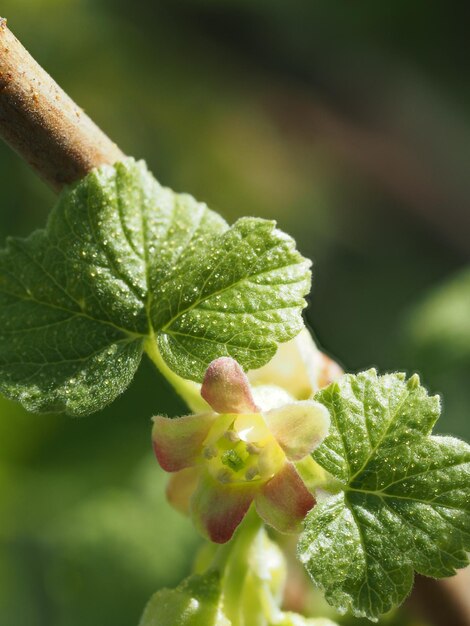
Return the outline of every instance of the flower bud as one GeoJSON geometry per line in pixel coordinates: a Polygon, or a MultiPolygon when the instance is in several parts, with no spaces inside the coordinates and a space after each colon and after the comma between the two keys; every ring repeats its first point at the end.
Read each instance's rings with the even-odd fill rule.
{"type": "Polygon", "coordinates": [[[217,572],[212,571],[202,575],[195,574],[186,579],[175,589],[162,589],[153,595],[144,611],[139,626],[199,626],[230,626],[230,622],[223,613],[221,607],[221,595],[220,578],[217,572]]]}

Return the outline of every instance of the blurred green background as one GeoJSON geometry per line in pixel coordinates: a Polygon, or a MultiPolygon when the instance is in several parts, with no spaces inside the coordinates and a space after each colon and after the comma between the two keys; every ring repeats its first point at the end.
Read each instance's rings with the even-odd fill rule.
{"type": "MultiPolygon", "coordinates": [[[[418,371],[431,391],[444,394],[444,414],[438,430],[470,437],[470,244],[470,101],[468,28],[470,5],[423,0],[393,2],[322,0],[154,0],[3,0],[0,8],[16,35],[58,82],[128,154],[145,158],[160,181],[176,190],[190,192],[232,221],[243,214],[273,218],[297,239],[300,250],[315,261],[313,289],[307,319],[321,345],[350,371],[376,366],[381,370],[418,371]]],[[[175,585],[188,571],[198,540],[187,521],[169,509],[162,494],[165,479],[150,455],[150,416],[157,411],[175,416],[185,409],[149,364],[144,362],[129,391],[105,411],[82,420],[26,414],[16,404],[0,401],[0,622],[1,626],[134,626],[150,593],[163,585],[175,585]]],[[[0,145],[1,235],[24,235],[43,224],[55,197],[5,145],[0,145]]],[[[401,612],[382,623],[406,625],[408,616],[401,612]]]]}

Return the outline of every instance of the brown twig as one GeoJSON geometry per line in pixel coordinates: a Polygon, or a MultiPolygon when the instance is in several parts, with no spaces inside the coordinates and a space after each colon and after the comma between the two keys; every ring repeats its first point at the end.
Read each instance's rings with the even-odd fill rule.
{"type": "Polygon", "coordinates": [[[64,92],[31,56],[6,26],[6,20],[0,17],[0,135],[15,151],[19,153],[44,180],[57,191],[65,185],[81,178],[93,168],[106,163],[111,164],[123,158],[123,153],[64,92]]]}

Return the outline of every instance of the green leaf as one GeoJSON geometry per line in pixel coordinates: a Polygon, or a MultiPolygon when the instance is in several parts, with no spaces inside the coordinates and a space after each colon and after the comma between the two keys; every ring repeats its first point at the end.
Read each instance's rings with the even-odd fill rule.
{"type": "Polygon", "coordinates": [[[331,433],[313,455],[315,461],[335,478],[337,494],[327,494],[307,517],[299,545],[299,556],[313,580],[325,593],[327,600],[342,612],[350,610],[356,615],[373,619],[403,601],[412,588],[414,570],[426,576],[439,577],[449,576],[469,563],[465,550],[470,549],[470,446],[458,439],[430,435],[440,412],[440,398],[428,396],[416,375],[407,380],[403,374],[392,374],[378,377],[374,369],[357,375],[348,375],[316,394],[315,398],[329,409],[332,420],[331,433]]]}
{"type": "Polygon", "coordinates": [[[300,313],[304,305],[303,295],[308,292],[310,283],[309,264],[296,252],[292,239],[275,228],[275,222],[252,218],[242,218],[221,236],[214,239],[179,265],[163,284],[156,286],[152,309],[152,320],[158,332],[158,344],[162,355],[172,369],[185,378],[201,380],[209,362],[218,356],[232,356],[246,369],[254,369],[269,361],[275,354],[277,347],[276,342],[284,342],[296,335],[303,326],[300,313]]]}
{"type": "Polygon", "coordinates": [[[139,626],[230,626],[230,622],[224,615],[221,609],[221,593],[220,578],[217,572],[212,571],[202,575],[194,575],[186,579],[175,589],[163,589],[154,594],[146,607],[139,626]]]}
{"type": "Polygon", "coordinates": [[[208,363],[218,356],[231,355],[246,369],[260,367],[274,355],[277,342],[287,341],[302,328],[301,313],[310,282],[309,263],[296,251],[293,240],[275,228],[274,222],[244,217],[230,228],[222,218],[188,195],[176,194],[158,184],[143,164],[130,160],[95,170],[79,183],[63,192],[45,228],[24,239],[9,239],[6,249],[0,252],[0,390],[8,397],[19,400],[30,410],[48,411],[61,410],[78,415],[98,410],[122,392],[131,380],[146,346],[157,341],[162,359],[178,375],[200,382],[208,363]]]}

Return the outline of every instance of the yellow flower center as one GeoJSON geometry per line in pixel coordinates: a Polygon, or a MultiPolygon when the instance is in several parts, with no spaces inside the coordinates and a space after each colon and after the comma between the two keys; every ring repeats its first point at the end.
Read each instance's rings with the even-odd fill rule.
{"type": "Polygon", "coordinates": [[[242,484],[252,482],[266,482],[280,469],[286,460],[284,453],[269,430],[261,414],[221,414],[213,425],[203,445],[203,459],[210,474],[221,483],[229,483],[242,484]]]}

